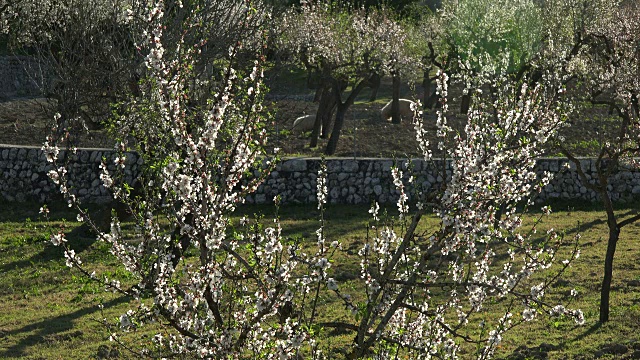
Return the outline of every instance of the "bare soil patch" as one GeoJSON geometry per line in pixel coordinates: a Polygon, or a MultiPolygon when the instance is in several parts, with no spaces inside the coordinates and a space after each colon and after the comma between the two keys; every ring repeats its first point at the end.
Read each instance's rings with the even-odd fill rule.
{"type": "MultiPolygon", "coordinates": [[[[371,102],[365,101],[369,94],[364,94],[363,99],[353,105],[347,115],[335,156],[348,157],[420,157],[413,126],[410,121],[404,121],[400,124],[391,124],[380,117],[380,110],[386,102],[386,98],[371,102]]],[[[53,119],[53,105],[44,98],[14,98],[0,102],[0,144],[40,146],[50,132],[53,119]]],[[[282,155],[297,156],[318,156],[322,155],[328,139],[320,139],[318,148],[309,148],[309,133],[301,134],[293,134],[290,130],[294,121],[297,117],[309,114],[315,114],[318,104],[311,101],[310,96],[292,97],[267,102],[267,106],[275,114],[273,123],[270,127],[270,149],[279,148],[282,155]]],[[[613,136],[616,121],[615,117],[609,116],[606,109],[601,107],[588,107],[573,115],[571,126],[562,130],[565,144],[579,156],[588,156],[596,154],[600,144],[613,136]]],[[[104,130],[89,130],[78,128],[73,130],[77,137],[77,147],[112,148],[114,141],[107,136],[104,130]]],[[[458,114],[458,105],[454,99],[450,105],[449,123],[458,131],[462,131],[465,123],[465,116],[458,114]]],[[[425,126],[432,144],[436,143],[435,111],[427,109],[425,113],[425,126]]],[[[558,151],[550,148],[549,155],[558,155],[558,151]]],[[[414,97],[406,93],[409,98],[414,97]]]]}
{"type": "MultiPolygon", "coordinates": [[[[31,146],[38,146],[42,145],[46,138],[51,132],[52,125],[54,124],[53,113],[54,115],[54,106],[50,101],[44,98],[11,98],[4,101],[0,102],[0,144],[31,146]]],[[[90,131],[79,128],[73,130],[77,137],[77,146],[82,147],[109,148],[113,147],[113,140],[109,139],[104,130],[94,130],[90,131]]]]}

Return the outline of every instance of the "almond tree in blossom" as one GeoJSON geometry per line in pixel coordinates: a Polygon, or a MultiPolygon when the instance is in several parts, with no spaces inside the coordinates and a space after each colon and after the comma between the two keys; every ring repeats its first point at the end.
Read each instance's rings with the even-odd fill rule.
{"type": "Polygon", "coordinates": [[[618,1],[599,1],[573,12],[566,12],[576,25],[567,32],[573,34],[572,39],[578,49],[577,54],[570,64],[573,75],[579,80],[574,93],[576,104],[587,102],[591,104],[591,112],[576,111],[581,117],[574,121],[582,121],[587,115],[613,126],[596,129],[597,135],[591,134],[590,140],[597,136],[598,143],[596,147],[595,172],[596,176],[592,176],[573,150],[559,142],[560,151],[571,160],[575,166],[583,186],[596,193],[606,212],[609,234],[604,263],[604,274],[602,283],[599,320],[603,323],[609,321],[609,308],[614,256],[622,228],[640,220],[640,215],[635,215],[626,217],[614,212],[614,204],[617,200],[609,191],[609,182],[619,170],[638,168],[637,158],[640,154],[640,47],[640,7],[635,3],[622,3],[618,1]],[[594,111],[592,107],[599,105],[608,108],[609,114],[604,111],[594,111]]]}
{"type": "MultiPolygon", "coordinates": [[[[387,344],[378,350],[390,357],[397,352],[413,354],[416,358],[442,357],[456,359],[460,341],[481,344],[477,358],[491,358],[504,332],[519,323],[530,321],[539,314],[566,315],[574,317],[578,323],[584,322],[583,313],[560,305],[550,306],[541,299],[551,282],[533,282],[531,278],[535,272],[549,268],[556,257],[562,236],[552,228],[545,236],[544,245],[534,246],[535,229],[521,230],[522,216],[517,206],[548,181],[549,176],[539,179],[534,172],[535,159],[543,152],[543,144],[552,138],[562,123],[556,110],[558,97],[563,95],[562,85],[552,78],[545,79],[545,86],[530,88],[524,82],[519,85],[491,77],[501,96],[496,103],[479,94],[473,94],[476,105],[471,108],[464,133],[457,133],[447,125],[447,75],[439,73],[438,90],[443,97],[442,111],[438,112],[438,147],[451,162],[448,171],[445,163],[432,156],[420,115],[414,119],[418,139],[425,158],[442,167],[441,176],[451,176],[442,186],[412,194],[415,205],[411,206],[407,189],[415,179],[403,177],[404,168],[399,167],[391,170],[400,195],[397,203],[401,224],[398,229],[375,225],[375,234],[360,250],[362,279],[366,285],[366,302],[352,302],[347,290],[340,293],[346,304],[358,314],[360,320],[353,323],[333,323],[328,325],[350,329],[356,334],[350,358],[364,357],[372,348],[387,344]],[[494,324],[479,320],[489,299],[502,299],[510,306],[494,324]],[[418,225],[427,208],[431,208],[441,221],[438,227],[429,231],[417,231],[418,225]],[[506,252],[508,256],[506,263],[495,262],[496,254],[506,252]],[[485,330],[479,335],[471,329],[480,323],[485,330]],[[439,298],[443,293],[447,295],[445,301],[439,298]],[[496,219],[503,209],[505,214],[496,219]]],[[[580,252],[575,249],[562,263],[561,272],[580,252]]],[[[378,204],[370,211],[378,221],[378,204]]]]}
{"type": "MultiPolygon", "coordinates": [[[[3,11],[0,15],[0,33],[6,36],[10,51],[20,54],[25,53],[33,57],[39,66],[37,80],[43,96],[50,100],[54,111],[62,114],[62,121],[80,120],[78,125],[94,130],[103,127],[103,123],[110,118],[114,106],[140,94],[139,81],[146,77],[143,57],[136,47],[144,30],[148,0],[22,0],[0,2],[3,11]]],[[[183,35],[189,43],[201,42],[199,58],[194,69],[199,76],[194,76],[190,85],[192,102],[197,102],[194,98],[210,91],[210,80],[217,71],[216,60],[227,53],[230,46],[239,41],[243,43],[243,49],[254,49],[259,44],[253,39],[260,39],[259,30],[266,20],[266,7],[259,3],[250,8],[242,1],[228,0],[206,1],[201,0],[193,1],[170,0],[164,3],[165,16],[163,22],[167,47],[172,48],[183,35]],[[197,13],[201,24],[195,28],[183,20],[192,12],[197,13]],[[250,9],[252,16],[245,16],[250,9]]],[[[246,57],[243,50],[237,57],[238,61],[246,57]]]]}
{"type": "MultiPolygon", "coordinates": [[[[209,358],[225,358],[242,354],[278,354],[287,357],[303,344],[305,334],[296,323],[289,321],[276,328],[272,323],[278,309],[290,300],[296,285],[289,282],[296,263],[283,245],[278,222],[264,228],[243,222],[244,234],[229,234],[230,214],[247,193],[254,190],[264,175],[248,178],[247,173],[263,167],[266,175],[270,166],[264,155],[266,117],[261,106],[264,58],[259,53],[252,67],[244,71],[233,69],[241,44],[228,48],[228,60],[220,77],[217,90],[203,106],[189,107],[189,86],[202,43],[188,43],[183,38],[168,51],[164,41],[164,5],[161,0],[149,8],[145,40],[138,45],[145,54],[145,64],[149,77],[142,82],[142,98],[131,105],[131,111],[117,120],[124,137],[118,148],[123,151],[114,161],[124,171],[127,163],[125,150],[135,146],[147,164],[139,180],[144,187],[140,197],[129,196],[128,185],[121,182],[118,173],[110,174],[103,163],[101,179],[117,200],[129,204],[137,232],[134,236],[122,234],[120,220],[113,217],[110,232],[99,232],[98,239],[111,244],[113,254],[138,278],[139,284],[129,289],[123,288],[117,279],[109,279],[83,269],[81,259],[67,246],[63,233],[52,237],[53,244],[64,246],[68,263],[113,290],[141,298],[140,306],[123,315],[111,338],[119,342],[118,332],[131,330],[149,321],[159,320],[169,328],[154,337],[152,346],[124,346],[139,356],[169,357],[189,354],[209,358]],[[196,258],[184,256],[189,249],[197,253],[196,258]]],[[[65,167],[59,167],[50,174],[72,206],[78,206],[80,221],[91,221],[89,215],[81,209],[67,183],[65,167]]],[[[56,139],[51,138],[44,147],[51,160],[57,162],[56,139]]],[[[200,23],[196,11],[185,20],[196,26],[200,23]]],[[[252,16],[251,2],[246,2],[245,16],[252,16]]]]}
{"type": "MultiPolygon", "coordinates": [[[[350,257],[361,266],[357,284],[344,284],[336,279],[336,253],[343,251],[339,239],[327,239],[324,212],[328,190],[326,169],[321,166],[316,183],[320,225],[313,243],[284,240],[278,218],[267,224],[244,218],[235,223],[230,216],[246,194],[255,189],[272,165],[264,151],[266,118],[261,108],[264,58],[259,51],[250,69],[234,69],[241,44],[230,47],[216,90],[202,106],[189,107],[189,85],[202,43],[188,43],[186,35],[170,47],[165,46],[162,0],[147,9],[145,39],[138,44],[149,76],[141,84],[141,97],[116,121],[123,134],[114,162],[119,170],[111,173],[104,162],[100,178],[116,199],[130,205],[136,232],[123,232],[120,220],[113,217],[110,232],[98,232],[98,240],[108,243],[113,254],[139,282],[131,288],[86,268],[61,231],[50,238],[53,245],[63,247],[68,266],[105,285],[107,289],[136,297],[139,305],[121,315],[117,323],[104,322],[111,332],[111,339],[139,357],[172,357],[284,359],[358,358],[457,358],[463,343],[475,344],[477,359],[492,357],[506,330],[544,314],[572,316],[579,323],[585,322],[581,311],[546,300],[550,285],[579,254],[577,247],[560,257],[558,249],[564,242],[562,234],[552,229],[542,235],[535,232],[548,207],[531,229],[522,229],[522,207],[536,190],[549,182],[550,174],[539,178],[534,171],[535,159],[562,124],[558,105],[565,92],[556,72],[547,72],[540,85],[532,86],[490,73],[481,76],[499,90],[497,100],[477,91],[463,132],[456,132],[447,124],[448,75],[438,72],[438,91],[443,99],[437,122],[437,149],[444,159],[436,159],[428,142],[422,116],[416,105],[414,123],[423,158],[437,166],[446,182],[423,189],[402,165],[391,170],[398,193],[398,218],[392,223],[381,221],[378,203],[371,206],[372,226],[358,253],[350,257]],[[133,197],[120,176],[128,167],[126,151],[132,147],[137,149],[147,164],[138,180],[145,186],[141,194],[133,197]],[[133,343],[122,340],[121,333],[131,331],[151,322],[162,329],[150,340],[133,343]],[[348,311],[331,320],[321,315],[320,298],[337,297],[348,311]],[[322,329],[336,329],[353,334],[350,346],[338,349],[322,329]],[[429,211],[440,221],[436,228],[421,230],[420,223],[429,211]],[[507,305],[502,313],[488,317],[489,303],[498,300],[507,305]],[[550,270],[541,281],[533,275],[550,270]],[[497,220],[498,208],[504,214],[497,220]]],[[[49,161],[57,165],[49,174],[69,203],[79,211],[79,220],[92,224],[90,215],[81,208],[68,181],[69,171],[60,160],[59,138],[51,136],[43,147],[49,161]]],[[[187,23],[200,26],[196,11],[186,18],[187,23]]],[[[246,16],[251,16],[251,2],[247,2],[246,16]]]]}
{"type": "Polygon", "coordinates": [[[324,104],[335,104],[336,109],[331,135],[325,151],[327,155],[334,154],[345,119],[346,113],[362,90],[368,86],[372,78],[393,72],[399,73],[403,69],[417,63],[410,58],[405,46],[407,34],[387,9],[345,9],[329,2],[313,1],[304,4],[298,9],[294,9],[284,14],[281,20],[281,35],[280,46],[291,54],[297,62],[321,75],[322,86],[326,88],[320,100],[311,146],[315,146],[321,123],[323,118],[322,130],[327,131],[332,110],[324,104]],[[344,93],[347,85],[351,86],[350,92],[344,93]]]}

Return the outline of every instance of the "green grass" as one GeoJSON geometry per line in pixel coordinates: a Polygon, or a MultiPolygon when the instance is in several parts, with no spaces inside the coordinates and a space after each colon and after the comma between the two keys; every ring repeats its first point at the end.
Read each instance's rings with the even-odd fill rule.
{"type": "MultiPolygon", "coordinates": [[[[76,216],[63,206],[52,207],[53,220],[45,224],[39,217],[37,204],[4,204],[0,211],[0,330],[0,359],[79,359],[96,358],[98,353],[112,349],[106,329],[99,321],[104,317],[111,320],[136,304],[130,299],[108,292],[66,267],[62,251],[47,242],[51,231],[63,225],[69,234],[69,240],[86,264],[99,270],[109,269],[123,276],[104,244],[95,242],[72,221],[76,216]],[[101,302],[105,305],[103,314],[98,307],[101,302]]],[[[517,328],[506,334],[497,356],[505,358],[521,347],[532,349],[520,358],[535,358],[535,348],[542,348],[550,359],[575,358],[589,359],[612,343],[627,345],[629,355],[634,351],[632,342],[640,338],[640,287],[633,285],[632,280],[640,280],[640,247],[636,241],[640,236],[640,222],[624,228],[618,245],[614,267],[611,321],[601,326],[597,323],[599,294],[607,232],[604,215],[594,204],[575,209],[569,202],[554,206],[558,211],[545,220],[540,232],[549,227],[565,230],[569,236],[579,230],[582,235],[581,245],[582,255],[553,289],[552,298],[566,301],[570,289],[575,288],[580,294],[572,306],[583,308],[587,324],[579,327],[569,320],[540,318],[536,321],[517,328]]],[[[369,219],[366,206],[329,206],[326,216],[328,241],[341,240],[344,251],[336,256],[337,262],[331,269],[331,275],[344,282],[344,286],[356,286],[359,266],[352,256],[362,245],[369,219]]],[[[285,206],[280,212],[285,237],[299,239],[313,243],[318,222],[318,211],[313,206],[285,206]]],[[[331,295],[320,298],[320,317],[349,316],[331,295]]],[[[346,345],[353,335],[328,332],[324,334],[336,348],[346,345]]],[[[273,212],[272,207],[242,207],[238,213],[247,214],[265,212],[268,218],[273,212]]],[[[622,214],[636,212],[637,205],[617,210],[622,214]]],[[[427,218],[423,227],[436,227],[436,219],[427,218]]],[[[120,358],[127,358],[127,354],[120,349],[120,358]]],[[[498,302],[495,306],[496,314],[502,305],[498,302]]],[[[137,339],[146,333],[135,333],[137,339]]]]}

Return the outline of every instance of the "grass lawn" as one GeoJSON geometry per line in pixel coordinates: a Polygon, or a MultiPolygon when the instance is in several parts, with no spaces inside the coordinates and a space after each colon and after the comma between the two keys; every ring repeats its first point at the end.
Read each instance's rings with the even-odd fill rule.
{"type": "MultiPolygon", "coordinates": [[[[80,359],[113,357],[128,358],[128,354],[108,341],[109,333],[100,322],[102,318],[113,319],[135,305],[134,300],[108,292],[81,277],[79,273],[66,267],[62,251],[48,243],[49,232],[62,226],[69,234],[69,241],[89,267],[116,272],[127,281],[106,247],[78,229],[74,214],[61,206],[50,206],[52,218],[50,223],[41,222],[37,204],[3,204],[0,210],[0,359],[80,359]],[[104,310],[100,310],[99,303],[104,304],[104,310]]],[[[577,326],[570,320],[539,317],[537,321],[518,327],[505,335],[498,353],[499,358],[523,359],[548,358],[552,359],[631,358],[640,358],[640,247],[637,240],[640,236],[640,223],[623,228],[615,259],[611,314],[611,321],[602,326],[597,323],[599,294],[607,235],[604,213],[593,206],[573,208],[566,204],[556,204],[554,214],[544,220],[543,227],[565,230],[569,236],[578,231],[582,234],[580,257],[553,289],[552,298],[566,300],[574,287],[580,294],[572,306],[583,309],[586,319],[585,326],[577,326]]],[[[327,213],[327,240],[341,240],[345,259],[362,245],[369,219],[366,207],[348,206],[329,206],[327,213]]],[[[285,236],[309,239],[313,243],[318,222],[318,211],[313,206],[286,206],[280,212],[285,236]]],[[[348,262],[331,267],[333,277],[348,282],[358,276],[359,264],[348,262]]],[[[265,212],[268,218],[273,209],[266,207],[243,207],[238,212],[245,214],[265,212]]],[[[321,311],[328,315],[337,308],[332,298],[322,298],[321,311]]],[[[327,333],[327,337],[338,346],[349,339],[351,335],[327,333]]],[[[622,213],[633,213],[638,206],[631,205],[618,210],[622,213]]],[[[436,226],[435,218],[425,219],[425,227],[436,226]]],[[[148,336],[149,332],[130,334],[137,339],[148,336]]]]}

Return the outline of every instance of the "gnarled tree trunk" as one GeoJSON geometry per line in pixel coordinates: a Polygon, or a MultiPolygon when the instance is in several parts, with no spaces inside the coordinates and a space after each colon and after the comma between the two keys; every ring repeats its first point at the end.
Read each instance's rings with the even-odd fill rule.
{"type": "Polygon", "coordinates": [[[333,90],[337,105],[335,119],[331,135],[324,153],[327,155],[332,155],[336,152],[337,144],[345,120],[345,116],[347,111],[354,101],[357,96],[366,86],[368,79],[363,79],[355,86],[348,97],[345,102],[341,102],[341,93],[339,81],[334,80],[333,90]]]}
{"type": "Polygon", "coordinates": [[[316,147],[318,143],[318,137],[326,138],[326,136],[330,122],[336,103],[336,98],[334,94],[330,83],[325,83],[321,88],[321,92],[318,109],[316,113],[316,118],[311,135],[310,146],[312,148],[316,147]]]}
{"type": "Polygon", "coordinates": [[[422,100],[423,108],[430,108],[431,106],[429,105],[432,91],[431,90],[431,86],[430,69],[426,69],[423,73],[423,79],[422,83],[423,93],[423,98],[422,100]]]}

